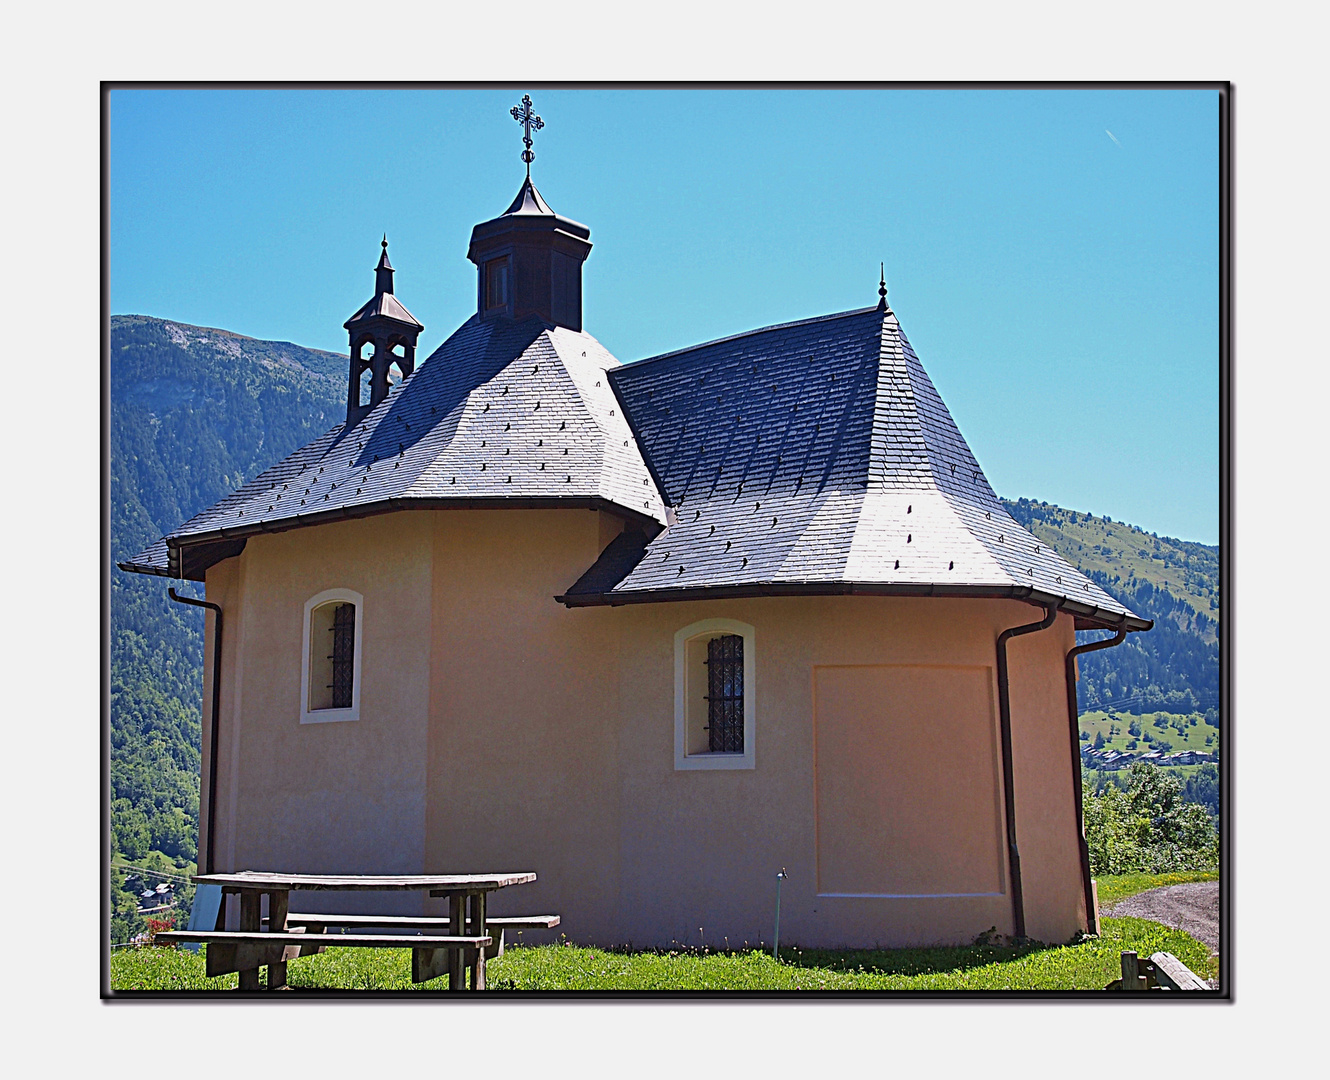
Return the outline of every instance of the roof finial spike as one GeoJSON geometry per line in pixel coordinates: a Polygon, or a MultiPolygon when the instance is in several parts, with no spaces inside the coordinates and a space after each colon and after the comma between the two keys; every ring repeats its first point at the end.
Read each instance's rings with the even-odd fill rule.
{"type": "Polygon", "coordinates": [[[376,269],[376,294],[393,293],[393,268],[388,258],[386,232],[381,243],[382,249],[381,256],[376,269]]]}
{"type": "Polygon", "coordinates": [[[533,144],[531,134],[533,130],[539,131],[545,126],[540,116],[534,114],[532,101],[529,94],[524,94],[520,106],[514,107],[509,111],[513,117],[524,129],[524,150],[521,156],[526,165],[527,178],[530,179],[530,168],[534,155],[531,148],[533,144]]]}
{"type": "Polygon", "coordinates": [[[887,296],[887,289],[885,283],[885,264],[880,263],[881,271],[879,290],[879,295],[880,299],[877,308],[880,311],[889,311],[886,298],[887,296]]]}

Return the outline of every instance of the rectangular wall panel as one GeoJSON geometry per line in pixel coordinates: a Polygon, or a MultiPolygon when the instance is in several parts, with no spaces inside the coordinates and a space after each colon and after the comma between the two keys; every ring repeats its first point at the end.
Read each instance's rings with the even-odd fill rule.
{"type": "Polygon", "coordinates": [[[816,838],[819,894],[848,896],[952,896],[1001,894],[1003,887],[999,753],[990,667],[972,666],[867,665],[814,667],[816,838]]]}

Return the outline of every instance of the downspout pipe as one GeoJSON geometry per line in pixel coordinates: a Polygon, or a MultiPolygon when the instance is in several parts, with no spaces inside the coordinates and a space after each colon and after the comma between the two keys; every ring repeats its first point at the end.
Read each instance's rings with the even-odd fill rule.
{"type": "Polygon", "coordinates": [[[1017,839],[1014,782],[1014,768],[1007,655],[1007,643],[1011,638],[1047,629],[1053,625],[1058,613],[1058,605],[1044,605],[1046,614],[1041,621],[1013,627],[1003,631],[997,639],[996,650],[999,710],[1004,786],[1004,803],[1015,934],[1017,941],[1026,939],[1026,932],[1020,860],[1017,839]]]}
{"type": "Polygon", "coordinates": [[[1095,935],[1099,932],[1095,912],[1094,895],[1087,842],[1084,831],[1081,759],[1079,743],[1079,718],[1076,685],[1076,658],[1082,654],[1117,646],[1125,640],[1128,631],[1124,626],[1117,629],[1113,637],[1073,647],[1066,655],[1066,685],[1076,824],[1087,919],[1088,932],[1095,935]]]}
{"type": "Polygon", "coordinates": [[[179,603],[211,610],[215,615],[213,642],[212,697],[210,723],[210,749],[208,782],[206,864],[200,873],[209,874],[215,871],[215,823],[219,729],[223,621],[222,607],[214,603],[181,596],[171,586],[167,591],[171,599],[179,603]]]}

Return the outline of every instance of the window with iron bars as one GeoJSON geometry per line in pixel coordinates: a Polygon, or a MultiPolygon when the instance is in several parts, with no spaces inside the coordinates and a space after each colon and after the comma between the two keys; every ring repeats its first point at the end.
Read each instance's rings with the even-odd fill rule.
{"type": "Polygon", "coordinates": [[[710,753],[744,753],[744,683],[743,638],[737,635],[726,634],[707,641],[707,684],[708,742],[710,753]]]}
{"type": "Polygon", "coordinates": [[[329,658],[332,665],[332,681],[328,686],[332,691],[332,709],[352,708],[353,699],[355,629],[355,606],[351,604],[340,604],[334,610],[333,625],[329,630],[332,636],[332,652],[329,658]]]}

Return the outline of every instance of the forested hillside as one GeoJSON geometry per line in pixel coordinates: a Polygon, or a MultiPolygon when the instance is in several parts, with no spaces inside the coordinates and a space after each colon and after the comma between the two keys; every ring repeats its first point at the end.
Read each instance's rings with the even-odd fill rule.
{"type": "MultiPolygon", "coordinates": [[[[110,323],[110,721],[113,854],[140,864],[156,850],[182,868],[197,858],[203,612],[170,601],[166,592],[171,583],[184,595],[201,596],[201,586],[122,572],[114,564],[132,555],[263,468],[333,426],[344,408],[344,356],[139,316],[115,316],[110,323]]],[[[118,895],[113,940],[122,940],[135,925],[131,904],[118,895]]]]}
{"type": "MultiPolygon", "coordinates": [[[[1219,683],[1218,646],[1220,615],[1218,548],[1154,535],[1131,525],[1037,501],[1022,499],[1005,503],[1015,519],[1139,615],[1155,621],[1152,631],[1130,634],[1122,645],[1081,657],[1078,693],[1081,708],[1107,708],[1136,714],[1159,711],[1186,713],[1217,708],[1219,683]]],[[[1103,635],[1082,635],[1084,640],[1103,635]]]]}

